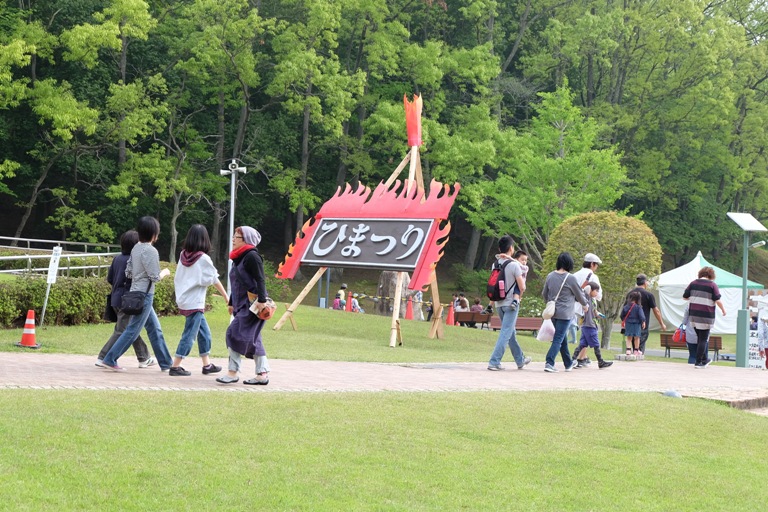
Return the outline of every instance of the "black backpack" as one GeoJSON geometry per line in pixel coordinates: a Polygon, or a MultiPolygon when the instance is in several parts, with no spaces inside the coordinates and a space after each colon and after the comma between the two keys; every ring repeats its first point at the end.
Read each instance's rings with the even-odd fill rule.
{"type": "Polygon", "coordinates": [[[504,283],[504,289],[500,288],[499,281],[503,281],[506,266],[514,260],[507,259],[503,263],[499,264],[499,261],[494,262],[487,284],[486,296],[493,301],[501,301],[505,299],[509,291],[511,290],[515,283],[514,282],[510,285],[509,283],[504,283]]]}

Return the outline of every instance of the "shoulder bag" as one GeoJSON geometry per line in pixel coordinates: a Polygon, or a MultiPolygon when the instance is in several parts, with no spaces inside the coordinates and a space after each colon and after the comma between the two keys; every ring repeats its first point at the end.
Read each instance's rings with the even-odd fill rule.
{"type": "Polygon", "coordinates": [[[143,312],[146,297],[152,285],[152,281],[150,280],[146,291],[130,291],[125,293],[122,298],[121,309],[125,314],[132,315],[137,315],[143,312]]]}
{"type": "Polygon", "coordinates": [[[550,319],[554,316],[556,307],[556,302],[561,292],[565,282],[569,274],[566,272],[562,283],[554,300],[548,301],[541,315],[543,319],[550,319]]]}

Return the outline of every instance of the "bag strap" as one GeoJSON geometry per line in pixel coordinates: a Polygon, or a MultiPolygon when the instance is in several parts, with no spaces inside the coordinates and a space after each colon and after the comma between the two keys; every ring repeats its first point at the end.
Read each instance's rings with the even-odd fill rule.
{"type": "Polygon", "coordinates": [[[556,296],[554,300],[557,301],[564,285],[565,281],[566,281],[568,276],[569,276],[568,272],[565,272],[564,274],[565,276],[556,296]]]}
{"type": "MultiPolygon", "coordinates": [[[[499,266],[499,260],[495,261],[499,269],[502,279],[505,279],[505,271],[506,267],[514,261],[513,259],[507,259],[499,266]]],[[[509,292],[509,291],[513,289],[516,283],[516,279],[509,288],[505,288],[505,297],[509,292]]]]}

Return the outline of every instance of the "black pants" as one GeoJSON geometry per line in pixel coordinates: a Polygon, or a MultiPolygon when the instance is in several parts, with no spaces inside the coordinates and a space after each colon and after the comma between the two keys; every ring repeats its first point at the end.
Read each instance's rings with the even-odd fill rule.
{"type": "Polygon", "coordinates": [[[707,356],[708,342],[710,333],[710,329],[703,330],[698,328],[693,328],[696,332],[697,338],[696,361],[695,365],[702,365],[706,364],[708,358],[707,356]]]}

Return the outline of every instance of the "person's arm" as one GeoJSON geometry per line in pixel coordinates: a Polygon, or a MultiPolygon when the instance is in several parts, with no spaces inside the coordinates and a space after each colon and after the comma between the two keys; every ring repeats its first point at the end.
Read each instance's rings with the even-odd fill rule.
{"type": "Polygon", "coordinates": [[[654,314],[654,315],[659,323],[662,331],[666,331],[666,326],[662,318],[662,316],[658,307],[654,307],[652,310],[654,314]]]}
{"type": "Polygon", "coordinates": [[[256,292],[258,296],[258,302],[261,304],[265,303],[267,298],[267,293],[265,283],[266,280],[263,267],[263,261],[260,255],[255,251],[250,251],[245,257],[243,261],[243,266],[248,273],[255,279],[257,288],[256,292]]]}
{"type": "Polygon", "coordinates": [[[726,311],[725,309],[722,301],[718,299],[718,300],[715,301],[715,304],[719,307],[721,311],[723,316],[726,316],[726,311]]]}
{"type": "Polygon", "coordinates": [[[566,278],[568,282],[566,283],[573,293],[576,299],[582,306],[584,312],[588,311],[589,307],[589,304],[584,293],[575,277],[568,273],[566,278]]]}
{"type": "Polygon", "coordinates": [[[226,303],[229,303],[229,297],[226,290],[218,278],[214,284],[214,286],[221,296],[222,296],[226,303]]]}
{"type": "Polygon", "coordinates": [[[146,249],[140,254],[141,262],[148,277],[153,282],[157,282],[166,276],[161,276],[161,272],[159,264],[159,254],[155,248],[150,246],[146,246],[146,249]]]}

